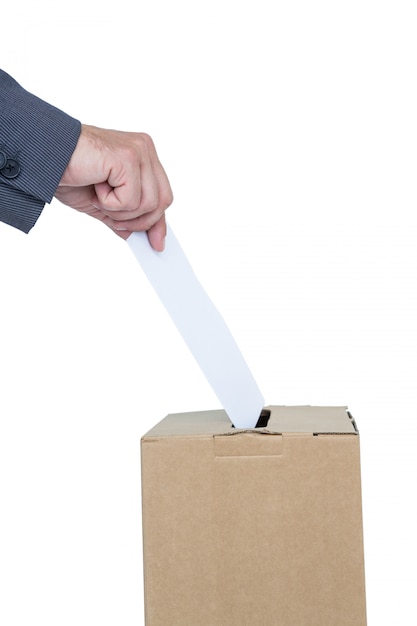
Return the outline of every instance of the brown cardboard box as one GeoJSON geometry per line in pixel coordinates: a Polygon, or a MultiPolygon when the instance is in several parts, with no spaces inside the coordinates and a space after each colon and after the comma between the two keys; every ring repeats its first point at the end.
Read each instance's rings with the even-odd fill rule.
{"type": "Polygon", "coordinates": [[[145,604],[146,626],[366,626],[361,496],[359,438],[355,423],[345,407],[288,407],[272,406],[267,427],[245,431],[234,429],[223,410],[169,415],[142,438],[142,468],[145,604]]]}

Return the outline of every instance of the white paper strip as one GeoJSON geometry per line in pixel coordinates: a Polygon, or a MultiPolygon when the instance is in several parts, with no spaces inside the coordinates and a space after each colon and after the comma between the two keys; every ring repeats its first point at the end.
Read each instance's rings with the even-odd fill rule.
{"type": "Polygon", "coordinates": [[[168,225],[165,249],[162,253],[156,251],[150,246],[146,233],[132,233],[127,240],[132,251],[171,317],[235,427],[240,428],[254,428],[264,405],[264,399],[236,343],[223,319],[196,277],[191,266],[172,231],[168,225]]]}

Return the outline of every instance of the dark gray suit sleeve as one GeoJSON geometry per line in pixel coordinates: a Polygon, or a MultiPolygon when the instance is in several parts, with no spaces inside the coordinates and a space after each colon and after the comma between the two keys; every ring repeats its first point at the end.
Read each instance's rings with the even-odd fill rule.
{"type": "Polygon", "coordinates": [[[81,130],[80,122],[25,90],[8,74],[0,69],[0,220],[27,233],[33,227],[45,204],[51,202],[63,173],[76,146],[81,130]]]}

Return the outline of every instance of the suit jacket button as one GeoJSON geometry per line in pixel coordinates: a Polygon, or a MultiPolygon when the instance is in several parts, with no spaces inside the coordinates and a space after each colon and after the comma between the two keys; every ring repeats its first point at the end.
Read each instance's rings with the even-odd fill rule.
{"type": "Polygon", "coordinates": [[[0,170],[1,173],[5,178],[12,179],[18,176],[20,172],[20,165],[17,160],[13,159],[7,159],[5,164],[0,170]]]}
{"type": "Polygon", "coordinates": [[[3,153],[5,152],[0,151],[0,170],[5,166],[7,159],[5,154],[3,153]]]}

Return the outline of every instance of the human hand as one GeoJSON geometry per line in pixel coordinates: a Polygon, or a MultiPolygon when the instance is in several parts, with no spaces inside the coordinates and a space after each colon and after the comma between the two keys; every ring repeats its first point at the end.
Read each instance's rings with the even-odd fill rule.
{"type": "Polygon", "coordinates": [[[102,221],[125,240],[133,231],[146,231],[151,245],[157,251],[163,251],[166,232],[165,211],[173,200],[172,190],[165,172],[159,160],[152,139],[146,134],[103,129],[83,124],[79,140],[54,196],[62,203],[102,221]]]}

